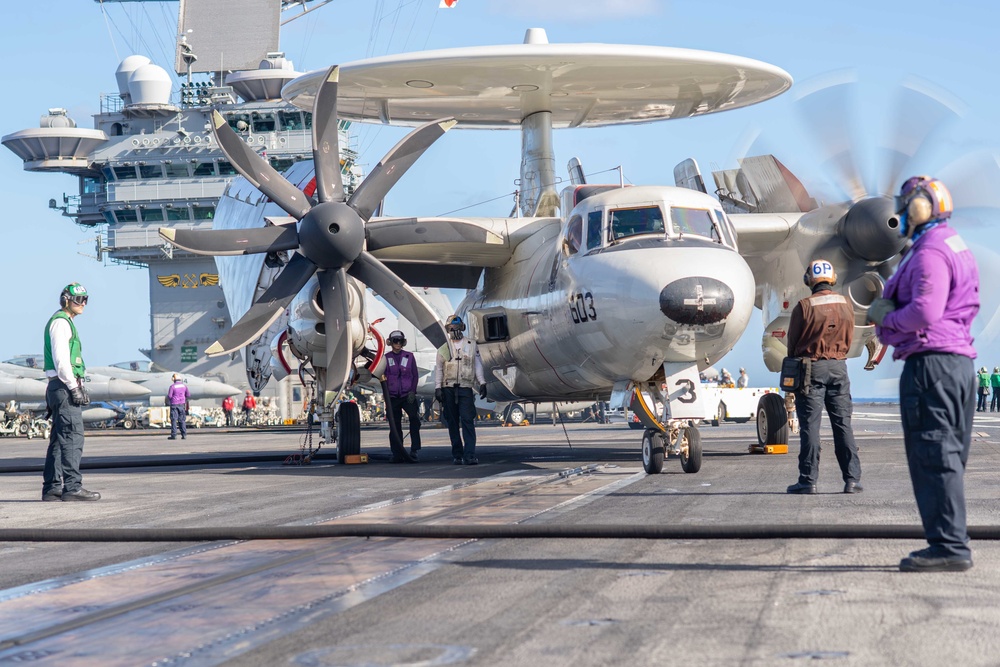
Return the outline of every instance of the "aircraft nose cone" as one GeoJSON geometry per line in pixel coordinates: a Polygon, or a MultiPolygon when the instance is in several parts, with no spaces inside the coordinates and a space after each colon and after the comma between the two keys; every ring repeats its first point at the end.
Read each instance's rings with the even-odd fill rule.
{"type": "Polygon", "coordinates": [[[686,277],[671,282],[660,291],[659,302],[661,312],[671,320],[683,325],[703,325],[717,323],[724,319],[732,312],[735,301],[733,290],[720,280],[708,277],[686,277]]]}
{"type": "Polygon", "coordinates": [[[203,393],[206,398],[223,398],[230,396],[241,394],[241,390],[228,384],[213,380],[209,380],[204,383],[203,393]]]}
{"type": "Polygon", "coordinates": [[[142,398],[150,395],[151,391],[147,388],[139,384],[130,381],[113,378],[108,380],[108,395],[113,398],[110,400],[125,400],[142,398]]]}

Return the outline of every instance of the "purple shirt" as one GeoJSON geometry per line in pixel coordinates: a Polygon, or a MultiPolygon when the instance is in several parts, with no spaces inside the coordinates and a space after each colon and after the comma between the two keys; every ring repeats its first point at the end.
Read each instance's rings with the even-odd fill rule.
{"type": "Polygon", "coordinates": [[[415,392],[418,382],[419,375],[414,356],[411,352],[401,349],[399,353],[391,352],[386,353],[386,367],[385,372],[389,395],[395,397],[402,397],[411,392],[415,392]]]}
{"type": "Polygon", "coordinates": [[[189,400],[190,393],[186,384],[180,381],[172,384],[168,390],[167,398],[169,405],[181,405],[186,404],[189,400]]]}
{"type": "Polygon", "coordinates": [[[886,316],[876,331],[883,343],[894,346],[893,359],[905,359],[914,354],[926,352],[950,353],[976,358],[970,325],[980,308],[978,270],[973,255],[955,230],[942,223],[921,235],[898,265],[896,271],[886,284],[883,297],[894,301],[897,309],[886,316]]]}

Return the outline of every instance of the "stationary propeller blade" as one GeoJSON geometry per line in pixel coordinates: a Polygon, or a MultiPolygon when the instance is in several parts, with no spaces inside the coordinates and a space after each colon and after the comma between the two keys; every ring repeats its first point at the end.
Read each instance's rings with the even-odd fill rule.
{"type": "Polygon", "coordinates": [[[212,121],[216,138],[223,152],[235,168],[257,188],[290,215],[299,220],[310,210],[311,206],[305,194],[282,177],[266,160],[262,158],[247,144],[237,134],[218,111],[212,111],[212,121]]]}
{"type": "Polygon", "coordinates": [[[404,318],[415,325],[434,346],[445,351],[449,350],[446,333],[435,312],[416,292],[380,261],[368,252],[363,252],[346,271],[352,276],[365,284],[386,301],[404,318]]]}
{"type": "Polygon", "coordinates": [[[291,259],[271,285],[232,328],[223,336],[206,350],[207,357],[230,353],[245,346],[255,339],[275,321],[316,271],[316,266],[301,254],[294,254],[291,259]]]}
{"type": "Polygon", "coordinates": [[[331,66],[314,99],[312,135],[317,198],[321,202],[337,201],[341,202],[345,200],[341,172],[339,142],[339,123],[337,117],[337,99],[339,67],[331,66]]]}
{"type": "Polygon", "coordinates": [[[321,271],[318,276],[323,307],[326,342],[326,391],[335,393],[339,397],[348,381],[354,356],[352,335],[350,325],[351,321],[346,276],[343,269],[321,271]]]}
{"type": "Polygon", "coordinates": [[[440,137],[457,123],[453,118],[445,118],[427,123],[415,129],[394,146],[368,174],[347,202],[366,223],[371,218],[379,203],[396,183],[425,151],[440,137]]]}
{"type": "Polygon", "coordinates": [[[295,249],[299,244],[297,231],[295,225],[282,225],[243,229],[211,230],[200,230],[169,228],[160,228],[159,233],[162,238],[177,247],[196,254],[218,256],[254,254],[274,252],[295,249]]]}

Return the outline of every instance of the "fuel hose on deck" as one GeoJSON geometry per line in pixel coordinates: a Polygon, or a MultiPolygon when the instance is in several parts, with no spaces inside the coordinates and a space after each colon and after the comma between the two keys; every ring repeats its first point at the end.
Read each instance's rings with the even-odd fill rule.
{"type": "MultiPolygon", "coordinates": [[[[682,525],[493,525],[327,524],[312,526],[260,526],[238,527],[137,529],[0,529],[0,542],[192,542],[246,540],[288,540],[345,537],[377,537],[427,539],[622,539],[689,540],[863,539],[925,540],[922,527],[907,525],[718,525],[704,526],[682,525]]],[[[971,540],[1000,540],[1000,526],[969,526],[968,531],[971,540]]]]}

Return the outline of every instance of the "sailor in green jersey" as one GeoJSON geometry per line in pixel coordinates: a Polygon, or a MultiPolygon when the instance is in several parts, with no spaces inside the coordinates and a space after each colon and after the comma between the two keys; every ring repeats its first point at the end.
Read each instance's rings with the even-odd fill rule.
{"type": "Polygon", "coordinates": [[[992,391],[992,398],[990,412],[992,412],[1000,410],[1000,367],[995,367],[990,377],[990,383],[992,391]]]}
{"type": "Polygon", "coordinates": [[[985,366],[978,371],[978,393],[977,412],[985,412],[987,409],[987,397],[989,396],[990,388],[990,375],[985,366]]]}
{"type": "Polygon", "coordinates": [[[77,282],[64,287],[60,295],[60,309],[49,319],[44,332],[44,370],[49,381],[46,393],[46,401],[52,417],[52,428],[43,473],[42,501],[98,500],[101,494],[83,489],[80,467],[84,442],[84,428],[81,408],[90,402],[84,387],[85,371],[81,343],[73,319],[83,312],[88,300],[87,290],[77,282]]]}

